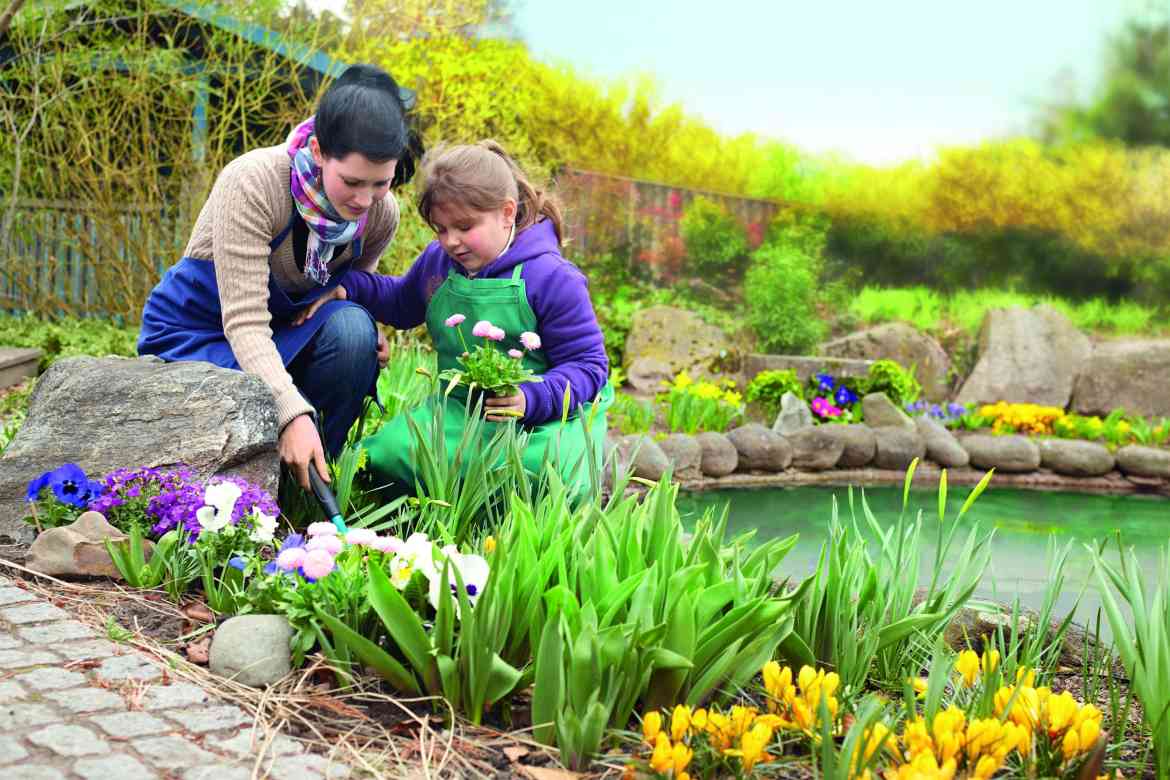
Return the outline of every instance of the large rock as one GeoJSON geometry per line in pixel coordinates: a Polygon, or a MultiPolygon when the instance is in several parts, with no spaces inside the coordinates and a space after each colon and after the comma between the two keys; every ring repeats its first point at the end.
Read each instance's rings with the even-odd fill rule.
{"type": "Polygon", "coordinates": [[[702,447],[693,436],[678,433],[669,435],[658,444],[665,455],[672,464],[673,474],[676,479],[683,480],[699,479],[702,475],[701,467],[703,452],[702,447]]]}
{"type": "Polygon", "coordinates": [[[627,369],[626,385],[638,395],[650,395],[663,392],[666,384],[672,380],[674,375],[671,369],[671,365],[665,361],[654,357],[639,357],[631,362],[627,369]]]}
{"type": "Polygon", "coordinates": [[[704,432],[695,437],[702,450],[701,463],[701,470],[704,475],[712,477],[721,477],[732,473],[736,470],[739,460],[738,450],[728,437],[723,434],[715,432],[704,432]]]}
{"type": "Polygon", "coordinates": [[[1138,477],[1170,479],[1170,451],[1162,449],[1138,445],[1129,445],[1119,449],[1116,454],[1117,467],[1125,474],[1138,477]]]}
{"type": "Polygon", "coordinates": [[[281,615],[253,614],[232,617],[219,626],[211,643],[208,668],[213,673],[253,687],[272,685],[291,671],[291,654],[290,647],[293,631],[287,619],[281,615]]]}
{"type": "Polygon", "coordinates": [[[1090,477],[1101,476],[1113,470],[1115,463],[1114,455],[1103,445],[1094,442],[1053,438],[1036,440],[1040,453],[1042,466],[1059,474],[1076,477],[1090,477]]]}
{"type": "Polygon", "coordinates": [[[653,358],[669,367],[670,377],[685,369],[694,377],[705,376],[717,372],[717,363],[727,361],[735,351],[733,341],[719,329],[708,324],[693,312],[668,306],[654,306],[642,310],[634,315],[625,345],[624,367],[628,368],[641,358],[653,358]]]}
{"type": "Polygon", "coordinates": [[[925,397],[933,401],[942,401],[948,397],[950,362],[948,356],[937,340],[904,323],[888,323],[845,336],[825,343],[818,349],[818,354],[832,357],[875,360],[882,359],[892,360],[907,368],[913,367],[915,376],[922,386],[925,397]]]}
{"type": "Polygon", "coordinates": [[[31,396],[27,419],[0,460],[0,543],[31,541],[31,530],[19,520],[25,513],[25,492],[30,481],[44,472],[69,462],[77,463],[94,479],[116,468],[172,467],[185,463],[199,479],[226,472],[245,478],[276,495],[279,476],[276,408],[270,391],[260,378],[202,362],[165,363],[157,358],[77,357],[56,361],[38,381],[31,396]]]}
{"type": "Polygon", "coordinates": [[[873,429],[867,425],[859,423],[852,424],[823,426],[831,436],[841,439],[844,445],[842,453],[837,463],[837,468],[858,468],[868,465],[874,458],[876,451],[876,439],[873,429]]]}
{"type": "Polygon", "coordinates": [[[904,411],[896,406],[884,392],[866,394],[862,399],[862,410],[865,423],[873,428],[897,427],[910,432],[918,430],[912,418],[904,411]]]}
{"type": "Polygon", "coordinates": [[[778,472],[788,468],[792,460],[792,449],[788,442],[781,436],[763,425],[752,423],[733,430],[726,435],[735,447],[739,456],[738,469],[742,471],[751,470],[760,470],[772,472],[778,472]]]}
{"type": "Polygon", "coordinates": [[[1077,377],[1072,400],[1072,409],[1079,414],[1105,415],[1116,409],[1146,416],[1170,416],[1170,340],[1148,340],[1140,341],[1125,340],[1098,343],[1077,377]]]}
{"type": "Polygon", "coordinates": [[[913,460],[922,458],[925,454],[925,443],[915,429],[908,430],[897,427],[874,428],[876,448],[873,463],[876,468],[903,471],[907,469],[913,460]]]}
{"type": "Polygon", "coordinates": [[[791,467],[807,471],[818,471],[830,469],[836,466],[845,448],[845,437],[834,436],[830,429],[840,426],[830,425],[821,425],[803,429],[785,437],[792,447],[792,456],[791,467]]]}
{"type": "Polygon", "coordinates": [[[1041,462],[1039,448],[1028,437],[1020,435],[1005,435],[975,434],[961,438],[961,444],[970,457],[970,464],[976,467],[986,469],[994,468],[998,471],[1009,473],[1021,473],[1032,472],[1039,468],[1041,462]]]}
{"type": "Polygon", "coordinates": [[[952,433],[944,426],[936,420],[921,415],[914,420],[917,429],[925,444],[926,457],[937,464],[950,468],[959,468],[969,465],[969,456],[952,433]]]}
{"type": "Polygon", "coordinates": [[[1091,352],[1091,342],[1063,314],[1045,304],[1029,309],[1015,308],[990,310],[986,315],[980,331],[977,363],[958,394],[957,402],[982,404],[1002,401],[1066,407],[1072,395],[1074,379],[1091,352]]]}
{"type": "Polygon", "coordinates": [[[781,409],[772,426],[773,431],[785,437],[804,429],[813,427],[815,423],[811,410],[806,402],[791,392],[785,392],[781,399],[781,409]]]}
{"type": "MultiPolygon", "coordinates": [[[[119,542],[125,540],[127,535],[107,522],[101,513],[93,511],[83,512],[71,525],[47,529],[36,537],[29,549],[24,564],[32,570],[48,575],[103,576],[121,579],[120,574],[110,557],[104,541],[119,542]]],[[[155,547],[152,541],[144,540],[145,559],[149,560],[155,547]]]]}
{"type": "Polygon", "coordinates": [[[657,482],[671,468],[671,461],[656,441],[649,436],[641,434],[631,434],[618,439],[615,445],[615,454],[621,470],[630,469],[633,476],[657,482]]]}

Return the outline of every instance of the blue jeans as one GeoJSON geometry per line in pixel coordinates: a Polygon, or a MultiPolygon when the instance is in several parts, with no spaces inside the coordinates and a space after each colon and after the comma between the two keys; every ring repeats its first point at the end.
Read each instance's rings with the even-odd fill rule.
{"type": "Polygon", "coordinates": [[[323,432],[323,445],[330,458],[336,458],[344,446],[348,432],[362,411],[364,399],[373,390],[379,368],[377,361],[377,331],[371,315],[361,306],[351,303],[333,313],[308,345],[297,356],[287,368],[295,385],[308,402],[316,409],[323,432]]]}

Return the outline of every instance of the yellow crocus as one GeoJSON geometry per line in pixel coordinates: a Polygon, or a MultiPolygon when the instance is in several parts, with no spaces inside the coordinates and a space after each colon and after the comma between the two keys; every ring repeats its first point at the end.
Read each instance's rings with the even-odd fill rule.
{"type": "Polygon", "coordinates": [[[692,713],[690,721],[691,728],[697,733],[706,730],[708,721],[708,714],[706,709],[702,708],[698,708],[692,713]]]}
{"type": "Polygon", "coordinates": [[[955,671],[960,675],[965,687],[974,687],[980,671],[980,660],[978,655],[972,650],[964,650],[959,655],[955,663],[955,671]]]}
{"type": "Polygon", "coordinates": [[[661,714],[655,710],[646,714],[642,722],[642,729],[644,740],[651,745],[655,744],[657,737],[661,730],[662,720],[661,714]]]}
{"type": "Polygon", "coordinates": [[[981,667],[984,674],[989,674],[995,671],[998,667],[1000,656],[999,652],[994,649],[989,649],[981,656],[981,667]]]}
{"type": "Polygon", "coordinates": [[[684,744],[680,742],[676,742],[673,746],[672,755],[672,767],[677,779],[686,768],[693,757],[693,751],[684,744]]]}
{"type": "Polygon", "coordinates": [[[665,733],[660,731],[657,735],[654,749],[650,758],[649,764],[654,771],[665,774],[673,769],[673,747],[669,739],[665,733]]]}
{"type": "Polygon", "coordinates": [[[1091,720],[1086,720],[1078,727],[1078,740],[1082,751],[1086,752],[1092,748],[1096,743],[1100,734],[1100,725],[1099,721],[1091,720]]]}
{"type": "Polygon", "coordinates": [[[677,705],[674,709],[671,715],[671,737],[674,742],[679,742],[686,736],[690,728],[691,711],[690,708],[683,705],[677,705]]]}
{"type": "Polygon", "coordinates": [[[1001,766],[1001,762],[991,756],[987,755],[980,758],[976,764],[972,777],[982,780],[986,780],[992,776],[1001,766]]]}
{"type": "Polygon", "coordinates": [[[494,536],[489,535],[485,539],[483,545],[484,552],[486,555],[490,555],[496,550],[497,544],[494,536]]]}
{"type": "Polygon", "coordinates": [[[1063,733],[1072,725],[1078,710],[1078,704],[1069,692],[1066,691],[1060,694],[1048,697],[1047,706],[1047,727],[1050,736],[1055,737],[1063,733]]]}
{"type": "Polygon", "coordinates": [[[917,695],[920,698],[925,696],[928,689],[928,682],[927,678],[921,677],[916,677],[912,678],[909,678],[908,682],[912,685],[913,689],[917,695]]]}
{"type": "Polygon", "coordinates": [[[1081,752],[1081,747],[1078,733],[1074,730],[1069,730],[1064,736],[1061,742],[1061,748],[1062,754],[1065,760],[1069,760],[1077,755],[1081,752]]]}

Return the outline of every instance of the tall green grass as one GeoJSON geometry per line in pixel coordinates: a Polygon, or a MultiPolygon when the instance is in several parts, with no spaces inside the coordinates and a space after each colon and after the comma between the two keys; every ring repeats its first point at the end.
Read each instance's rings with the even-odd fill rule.
{"type": "Polygon", "coordinates": [[[1029,307],[1039,304],[1047,304],[1064,313],[1080,330],[1117,335],[1139,335],[1170,330],[1170,312],[1129,301],[1113,303],[1097,298],[1076,302],[1056,297],[996,289],[965,291],[948,296],[925,287],[897,288],[866,287],[850,302],[850,313],[866,325],[900,320],[926,332],[938,332],[951,325],[973,334],[977,332],[987,311],[992,308],[1029,307]]]}

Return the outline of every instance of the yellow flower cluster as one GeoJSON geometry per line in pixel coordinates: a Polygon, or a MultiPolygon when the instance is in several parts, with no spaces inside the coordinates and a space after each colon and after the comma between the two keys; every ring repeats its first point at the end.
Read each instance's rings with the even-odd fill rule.
{"type": "Polygon", "coordinates": [[[895,747],[899,762],[885,772],[886,780],[922,780],[926,778],[953,778],[961,770],[971,777],[983,780],[992,776],[1001,767],[1011,751],[1026,751],[1030,743],[1029,731],[1013,722],[1002,723],[996,718],[968,718],[965,712],[954,704],[937,714],[929,725],[923,717],[916,717],[905,725],[895,747]]]}
{"type": "Polygon", "coordinates": [[[992,420],[992,429],[994,433],[1014,432],[1052,435],[1054,423],[1065,415],[1064,410],[1058,407],[1044,406],[1033,404],[999,402],[995,404],[984,405],[979,408],[978,415],[992,420]]]}
{"type": "Polygon", "coordinates": [[[765,690],[768,695],[768,710],[780,717],[781,728],[800,730],[814,735],[820,732],[819,715],[821,701],[824,697],[826,707],[832,720],[836,719],[839,704],[834,694],[839,686],[839,676],[835,673],[830,673],[807,666],[801,668],[793,685],[793,674],[790,667],[781,667],[773,660],[764,665],[762,673],[765,690]]]}
{"type": "Polygon", "coordinates": [[[722,401],[737,408],[742,402],[742,394],[735,390],[735,381],[726,378],[717,383],[702,381],[696,381],[684,370],[678,374],[669,386],[670,390],[682,391],[699,398],[715,401],[722,401]]]}
{"type": "Polygon", "coordinates": [[[775,730],[781,727],[780,719],[773,715],[761,715],[757,709],[735,705],[727,712],[722,712],[715,707],[694,709],[678,704],[670,715],[669,731],[664,728],[662,716],[657,712],[647,713],[642,722],[643,740],[654,748],[648,764],[654,772],[679,780],[689,780],[691,776],[687,770],[694,755],[693,745],[700,738],[721,755],[739,759],[743,772],[750,772],[756,764],[771,758],[766,749],[772,740],[775,730]]]}
{"type": "Polygon", "coordinates": [[[1007,712],[1007,721],[1024,729],[1029,734],[1029,742],[1034,736],[1045,735],[1051,745],[1059,745],[1064,760],[1068,761],[1091,751],[1096,744],[1101,732],[1102,713],[1094,704],[1079,704],[1068,691],[1055,695],[1048,687],[1033,688],[1034,674],[1021,675],[1016,686],[1001,687],[995,694],[994,701],[996,715],[1002,717],[1007,712]]]}

